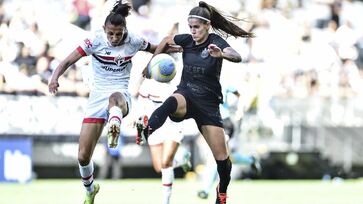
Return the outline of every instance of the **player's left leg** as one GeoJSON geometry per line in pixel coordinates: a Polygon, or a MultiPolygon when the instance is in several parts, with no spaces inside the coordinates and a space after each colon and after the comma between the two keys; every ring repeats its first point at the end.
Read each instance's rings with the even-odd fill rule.
{"type": "Polygon", "coordinates": [[[216,190],[217,192],[216,204],[225,204],[227,196],[227,190],[229,183],[231,179],[231,174],[232,164],[229,158],[226,144],[224,131],[222,127],[208,125],[201,126],[202,134],[211,149],[217,164],[217,169],[220,180],[216,190]]]}
{"type": "Polygon", "coordinates": [[[175,163],[174,158],[179,146],[179,143],[170,140],[166,140],[163,144],[163,150],[161,166],[162,179],[163,191],[163,204],[169,204],[172,193],[172,188],[174,180],[174,170],[176,162],[175,163]]]}
{"type": "Polygon", "coordinates": [[[114,148],[117,146],[118,142],[118,138],[120,134],[120,128],[122,119],[128,112],[128,107],[125,96],[119,92],[115,92],[114,94],[113,92],[109,98],[109,103],[108,107],[109,115],[107,127],[108,127],[108,131],[107,135],[108,139],[108,145],[110,148],[114,148]]]}
{"type": "Polygon", "coordinates": [[[161,144],[155,144],[151,145],[149,144],[153,166],[155,170],[157,173],[161,173],[162,187],[162,203],[165,204],[169,204],[171,195],[171,191],[174,178],[174,169],[171,164],[169,165],[165,165],[165,162],[163,165],[163,161],[164,143],[159,143],[161,144]]]}
{"type": "Polygon", "coordinates": [[[84,203],[87,204],[93,204],[95,197],[98,192],[100,188],[98,184],[94,184],[94,180],[93,176],[94,172],[94,168],[92,160],[91,160],[94,149],[101,134],[104,125],[102,121],[102,123],[88,123],[84,122],[82,125],[79,143],[78,159],[79,165],[80,174],[82,179],[83,184],[86,190],[86,197],[84,203]]]}

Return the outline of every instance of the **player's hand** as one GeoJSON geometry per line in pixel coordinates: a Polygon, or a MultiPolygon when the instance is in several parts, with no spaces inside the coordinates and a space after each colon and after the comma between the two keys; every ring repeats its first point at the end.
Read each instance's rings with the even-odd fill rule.
{"type": "Polygon", "coordinates": [[[145,78],[150,79],[151,77],[148,71],[148,65],[147,68],[146,66],[142,72],[142,76],[145,78]]]}
{"type": "Polygon", "coordinates": [[[211,56],[214,57],[219,58],[223,57],[222,54],[223,54],[221,49],[216,45],[214,44],[210,44],[208,47],[208,51],[211,56]]]}
{"type": "Polygon", "coordinates": [[[54,95],[58,92],[58,89],[59,85],[58,80],[52,78],[48,85],[49,92],[54,95]]]}

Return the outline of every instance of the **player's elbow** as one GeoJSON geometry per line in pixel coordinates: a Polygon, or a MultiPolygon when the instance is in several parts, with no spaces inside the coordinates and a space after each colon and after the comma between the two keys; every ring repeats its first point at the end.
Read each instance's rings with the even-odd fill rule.
{"type": "Polygon", "coordinates": [[[235,62],[237,63],[242,62],[242,59],[240,55],[236,56],[234,63],[235,62]]]}
{"type": "Polygon", "coordinates": [[[235,56],[231,56],[228,60],[235,63],[238,63],[242,61],[242,59],[240,55],[233,55],[235,56]]]}

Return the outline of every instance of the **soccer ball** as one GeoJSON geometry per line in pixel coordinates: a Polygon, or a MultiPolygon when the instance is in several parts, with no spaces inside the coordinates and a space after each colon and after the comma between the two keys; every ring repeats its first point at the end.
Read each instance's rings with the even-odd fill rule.
{"type": "Polygon", "coordinates": [[[170,81],[175,77],[176,73],[176,64],[174,58],[173,59],[170,55],[163,53],[159,54],[158,54],[152,58],[148,66],[148,71],[151,78],[157,81],[162,83],[166,83],[170,81]]]}

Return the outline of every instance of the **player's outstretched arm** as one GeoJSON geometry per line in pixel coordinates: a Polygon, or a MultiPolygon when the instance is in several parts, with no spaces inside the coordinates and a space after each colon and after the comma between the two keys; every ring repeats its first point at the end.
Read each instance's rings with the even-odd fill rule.
{"type": "Polygon", "coordinates": [[[158,54],[167,52],[169,53],[173,51],[175,52],[179,52],[181,51],[179,46],[176,46],[176,45],[173,39],[174,39],[174,35],[169,35],[165,37],[164,37],[162,41],[160,42],[155,51],[153,56],[157,55],[158,54]]]}
{"type": "Polygon", "coordinates": [[[210,54],[212,57],[223,58],[232,62],[241,62],[242,59],[241,58],[240,54],[237,52],[231,47],[227,47],[222,51],[218,46],[214,44],[210,44],[208,47],[208,50],[210,54]]]}

